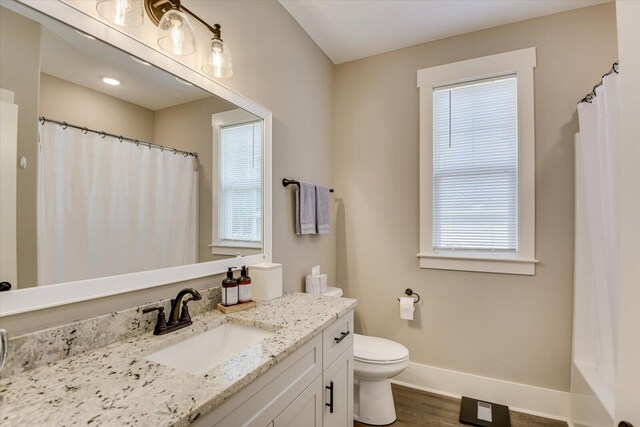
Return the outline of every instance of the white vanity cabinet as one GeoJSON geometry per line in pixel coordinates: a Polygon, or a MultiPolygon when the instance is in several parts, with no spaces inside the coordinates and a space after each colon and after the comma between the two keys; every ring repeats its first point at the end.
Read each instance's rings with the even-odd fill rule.
{"type": "Polygon", "coordinates": [[[194,423],[198,426],[206,426],[235,427],[239,426],[276,427],[292,426],[299,427],[351,427],[353,423],[353,309],[326,328],[323,332],[312,339],[212,411],[198,416],[194,423]]]}

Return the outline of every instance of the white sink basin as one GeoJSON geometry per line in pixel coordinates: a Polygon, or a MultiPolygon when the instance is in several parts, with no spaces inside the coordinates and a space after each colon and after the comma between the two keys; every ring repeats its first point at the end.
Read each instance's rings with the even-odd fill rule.
{"type": "Polygon", "coordinates": [[[274,332],[227,323],[148,355],[146,359],[190,374],[201,375],[209,371],[216,366],[232,358],[237,354],[266,338],[274,336],[274,332]]]}

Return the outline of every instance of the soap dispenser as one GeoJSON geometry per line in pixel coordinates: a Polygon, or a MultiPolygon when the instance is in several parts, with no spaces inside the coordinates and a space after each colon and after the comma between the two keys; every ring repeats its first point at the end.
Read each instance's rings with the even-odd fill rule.
{"type": "Polygon", "coordinates": [[[222,282],[222,304],[227,307],[238,304],[238,282],[233,277],[233,267],[229,267],[227,272],[226,277],[222,282]]]}
{"type": "Polygon", "coordinates": [[[241,275],[238,281],[238,288],[239,302],[242,303],[248,302],[252,300],[252,290],[251,279],[248,275],[248,268],[244,265],[241,269],[241,275]]]}

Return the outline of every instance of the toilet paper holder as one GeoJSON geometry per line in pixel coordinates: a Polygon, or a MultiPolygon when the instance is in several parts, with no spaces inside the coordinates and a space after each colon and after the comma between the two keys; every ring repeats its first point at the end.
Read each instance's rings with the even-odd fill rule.
{"type": "MultiPolygon", "coordinates": [[[[414,304],[418,303],[420,301],[420,297],[419,294],[415,293],[412,289],[408,288],[405,291],[405,295],[410,296],[414,296],[418,298],[416,300],[415,298],[414,304]]],[[[399,297],[398,300],[399,301],[400,301],[399,297]]]]}

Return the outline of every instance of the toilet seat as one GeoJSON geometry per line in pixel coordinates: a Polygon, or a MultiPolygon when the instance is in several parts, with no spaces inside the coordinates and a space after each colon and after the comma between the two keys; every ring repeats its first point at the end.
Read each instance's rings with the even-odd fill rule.
{"type": "Polygon", "coordinates": [[[382,338],[354,334],[354,359],[363,363],[378,364],[391,364],[406,361],[409,357],[409,350],[402,345],[394,341],[382,338]]]}

